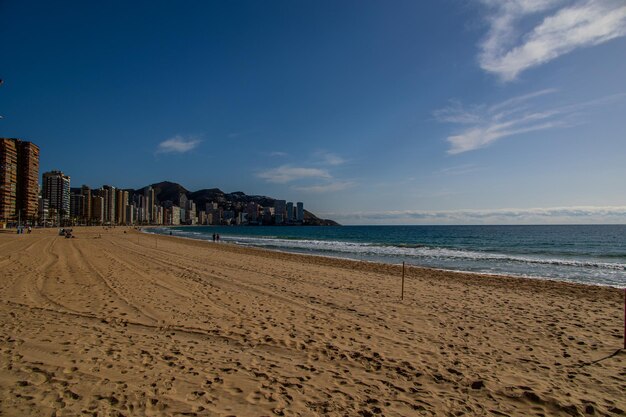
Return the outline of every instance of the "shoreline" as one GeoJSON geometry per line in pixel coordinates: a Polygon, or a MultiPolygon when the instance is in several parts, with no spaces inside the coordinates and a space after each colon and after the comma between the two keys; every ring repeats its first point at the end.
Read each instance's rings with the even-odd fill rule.
{"type": "MultiPolygon", "coordinates": [[[[495,278],[512,279],[544,281],[587,287],[594,287],[609,288],[619,290],[626,290],[626,282],[623,286],[597,283],[585,283],[561,280],[557,278],[499,273],[490,273],[430,267],[406,263],[406,267],[412,269],[419,269],[427,271],[435,271],[472,276],[476,276],[484,278],[495,278]]],[[[219,242],[220,245],[231,245],[237,247],[262,251],[273,252],[288,255],[318,257],[320,258],[333,259],[358,263],[362,262],[377,265],[388,265],[401,267],[403,263],[391,263],[361,259],[355,259],[347,257],[305,253],[276,249],[271,249],[228,242],[219,242]]],[[[137,232],[164,237],[183,239],[200,242],[215,243],[207,239],[203,239],[186,236],[178,236],[147,232],[142,230],[147,227],[141,227],[137,232]]],[[[151,226],[148,228],[161,228],[169,226],[151,226]]],[[[185,225],[188,227],[196,227],[192,225],[185,225]]]]}

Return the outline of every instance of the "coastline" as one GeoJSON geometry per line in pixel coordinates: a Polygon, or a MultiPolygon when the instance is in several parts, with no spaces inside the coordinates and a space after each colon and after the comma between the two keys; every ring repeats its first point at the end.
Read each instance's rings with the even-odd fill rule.
{"type": "Polygon", "coordinates": [[[414,267],[407,269],[404,301],[399,299],[401,266],[288,253],[163,235],[140,233],[130,228],[76,228],[74,240],[55,236],[56,230],[36,230],[30,235],[0,235],[0,264],[5,278],[0,285],[0,320],[2,331],[0,363],[1,411],[5,415],[78,414],[85,410],[95,414],[120,413],[127,415],[284,415],[289,416],[501,414],[510,415],[611,415],[626,411],[624,368],[626,355],[622,347],[623,317],[623,291],[615,288],[523,278],[469,274],[414,267]]]}
{"type": "MultiPolygon", "coordinates": [[[[438,271],[444,273],[448,273],[465,275],[465,279],[471,279],[472,276],[483,278],[518,279],[524,280],[549,281],[577,286],[590,287],[603,287],[621,290],[626,289],[626,283],[622,286],[597,283],[592,283],[576,282],[561,280],[557,278],[541,276],[519,275],[508,273],[489,273],[456,269],[449,269],[423,266],[414,264],[406,263],[407,270],[412,269],[427,271],[438,271]]],[[[356,264],[361,263],[386,266],[391,265],[401,268],[402,263],[388,263],[379,261],[363,259],[355,259],[347,257],[326,255],[285,250],[264,248],[248,245],[244,245],[228,242],[220,242],[221,245],[230,245],[246,249],[280,253],[286,255],[293,255],[297,256],[326,258],[352,262],[356,264]]],[[[203,242],[211,242],[207,239],[203,239],[186,236],[178,236],[147,232],[141,229],[167,228],[163,226],[144,226],[139,228],[139,232],[147,234],[171,238],[175,238],[203,242]]],[[[184,226],[175,226],[192,228],[198,226],[189,225],[184,226]]],[[[388,272],[384,267],[381,270],[388,272]]]]}

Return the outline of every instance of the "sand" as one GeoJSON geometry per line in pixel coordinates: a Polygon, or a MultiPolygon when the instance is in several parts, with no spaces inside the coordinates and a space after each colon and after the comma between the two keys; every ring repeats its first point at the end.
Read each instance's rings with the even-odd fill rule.
{"type": "Polygon", "coordinates": [[[75,240],[58,237],[55,230],[37,230],[27,235],[0,233],[0,416],[197,416],[450,416],[495,415],[499,416],[618,415],[626,413],[626,352],[618,350],[623,344],[623,292],[616,289],[504,277],[491,277],[413,268],[407,270],[404,301],[399,299],[401,267],[268,252],[219,243],[191,241],[167,236],[155,237],[129,229],[75,228],[75,240]]]}

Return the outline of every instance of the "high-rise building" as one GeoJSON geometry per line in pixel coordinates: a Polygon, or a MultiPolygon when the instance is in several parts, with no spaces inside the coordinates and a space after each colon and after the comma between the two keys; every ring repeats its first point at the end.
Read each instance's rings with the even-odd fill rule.
{"type": "Polygon", "coordinates": [[[0,221],[7,222],[15,220],[17,204],[17,144],[15,139],[10,139],[2,138],[0,141],[0,221]]]}
{"type": "Polygon", "coordinates": [[[185,220],[187,224],[192,224],[190,225],[197,224],[197,221],[198,223],[196,212],[197,214],[196,206],[195,202],[192,200],[188,200],[185,209],[186,207],[186,216],[185,220]]]}
{"type": "Polygon", "coordinates": [[[31,142],[8,138],[0,138],[0,221],[7,222],[20,219],[34,221],[38,213],[38,186],[39,164],[39,147],[31,142]]]}
{"type": "Polygon", "coordinates": [[[186,207],[189,200],[188,199],[185,193],[180,193],[179,196],[179,202],[178,206],[181,207],[186,207]]]}
{"type": "Polygon", "coordinates": [[[287,215],[286,219],[287,223],[292,223],[294,219],[294,207],[293,202],[288,202],[286,206],[286,213],[287,211],[286,217],[287,215]]]}
{"type": "Polygon", "coordinates": [[[34,221],[38,213],[39,179],[39,147],[31,142],[23,141],[18,141],[18,154],[17,209],[21,211],[21,217],[29,220],[34,221]]]}
{"type": "Polygon", "coordinates": [[[278,224],[283,224],[285,220],[286,205],[286,201],[284,200],[275,200],[274,205],[274,213],[275,223],[278,224]]]}
{"type": "Polygon", "coordinates": [[[91,208],[92,216],[92,223],[99,225],[104,223],[104,208],[105,204],[104,201],[104,197],[100,195],[93,195],[92,198],[91,208]]]}
{"type": "Polygon", "coordinates": [[[129,201],[129,197],[128,192],[118,188],[116,199],[116,223],[120,225],[128,224],[126,219],[127,213],[127,208],[129,201]]]}
{"type": "Polygon", "coordinates": [[[181,216],[181,211],[179,207],[177,206],[173,206],[172,209],[171,224],[174,225],[178,225],[180,224],[181,216]]]}
{"type": "Polygon", "coordinates": [[[112,225],[116,223],[116,188],[113,186],[103,185],[103,189],[105,192],[103,196],[105,201],[104,202],[104,223],[112,225]]]}
{"type": "Polygon", "coordinates": [[[246,219],[249,224],[257,224],[258,220],[258,216],[259,206],[256,202],[250,202],[247,204],[246,211],[246,219]]]}
{"type": "Polygon", "coordinates": [[[155,219],[157,220],[152,223],[156,224],[160,225],[163,224],[164,214],[163,207],[159,206],[155,206],[155,219]]]}
{"type": "Polygon", "coordinates": [[[126,223],[127,225],[131,225],[135,224],[136,214],[136,208],[134,204],[130,204],[126,206],[126,223]]]}
{"type": "Polygon", "coordinates": [[[304,212],[303,203],[301,202],[297,202],[296,217],[296,221],[301,223],[304,222],[304,212]]]}
{"type": "Polygon", "coordinates": [[[145,202],[145,207],[146,211],[145,214],[145,219],[147,223],[156,223],[156,205],[155,192],[152,187],[148,186],[144,192],[145,202]]]}
{"type": "Polygon", "coordinates": [[[50,220],[49,211],[48,200],[40,197],[38,200],[38,216],[44,226],[45,227],[48,223],[50,220]]]}
{"type": "Polygon", "coordinates": [[[84,211],[82,215],[86,222],[90,223],[92,219],[92,197],[91,188],[84,184],[81,188],[81,194],[85,197],[84,206],[84,211]]]}
{"type": "Polygon", "coordinates": [[[274,209],[270,207],[263,207],[263,219],[262,217],[263,224],[271,224],[273,211],[274,209]]]}
{"type": "Polygon", "coordinates": [[[68,219],[70,215],[70,177],[64,174],[60,171],[51,171],[43,174],[43,188],[42,193],[44,198],[48,200],[50,209],[54,209],[56,218],[61,219],[68,219]]]}
{"type": "Polygon", "coordinates": [[[75,221],[79,222],[79,224],[84,222],[85,220],[83,215],[85,210],[85,196],[81,193],[70,193],[70,217],[75,221]]]}

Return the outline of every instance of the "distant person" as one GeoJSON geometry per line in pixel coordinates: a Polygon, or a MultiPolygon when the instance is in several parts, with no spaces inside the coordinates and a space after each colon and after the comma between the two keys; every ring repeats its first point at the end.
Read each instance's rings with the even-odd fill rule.
{"type": "Polygon", "coordinates": [[[220,240],[220,235],[218,234],[216,234],[216,239],[218,243],[220,240]]]}
{"type": "Polygon", "coordinates": [[[217,241],[216,240],[216,235],[214,232],[212,236],[213,242],[217,241]]]}

